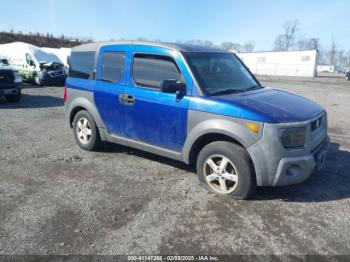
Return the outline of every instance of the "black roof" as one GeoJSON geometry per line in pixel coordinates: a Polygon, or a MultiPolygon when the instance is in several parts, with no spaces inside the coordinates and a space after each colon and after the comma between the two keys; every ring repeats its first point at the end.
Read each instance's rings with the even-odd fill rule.
{"type": "Polygon", "coordinates": [[[175,43],[161,42],[139,41],[109,41],[105,42],[99,42],[81,45],[73,48],[72,51],[95,51],[99,49],[99,48],[103,46],[116,45],[144,45],[149,46],[160,47],[178,51],[187,52],[229,52],[227,51],[222,49],[211,47],[204,46],[185,43],[175,43]]]}

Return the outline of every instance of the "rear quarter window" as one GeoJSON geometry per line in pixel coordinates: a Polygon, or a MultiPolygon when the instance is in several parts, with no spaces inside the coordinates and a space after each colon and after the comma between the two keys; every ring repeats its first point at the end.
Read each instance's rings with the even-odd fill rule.
{"type": "Polygon", "coordinates": [[[72,52],[72,53],[69,60],[69,77],[72,77],[84,79],[89,79],[90,76],[94,68],[95,52],[72,52]]]}

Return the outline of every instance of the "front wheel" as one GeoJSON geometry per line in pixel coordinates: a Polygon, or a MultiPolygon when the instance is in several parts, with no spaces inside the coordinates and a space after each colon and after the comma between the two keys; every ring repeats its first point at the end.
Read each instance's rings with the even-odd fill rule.
{"type": "Polygon", "coordinates": [[[82,110],[77,113],[73,121],[73,130],[75,139],[78,145],[83,149],[90,151],[96,150],[101,144],[101,140],[99,134],[98,129],[95,122],[92,117],[89,113],[88,111],[82,110]]]}
{"type": "Polygon", "coordinates": [[[256,179],[250,163],[249,155],[245,149],[233,143],[224,141],[219,141],[217,142],[213,142],[205,146],[200,152],[197,158],[197,165],[196,163],[198,177],[201,183],[206,189],[219,195],[224,195],[229,196],[235,199],[247,199],[255,191],[256,185],[256,179]]]}

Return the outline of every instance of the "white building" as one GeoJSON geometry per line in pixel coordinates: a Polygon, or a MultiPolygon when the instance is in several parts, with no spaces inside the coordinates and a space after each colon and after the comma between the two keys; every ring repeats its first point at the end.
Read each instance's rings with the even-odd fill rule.
{"type": "Polygon", "coordinates": [[[334,66],[330,65],[317,65],[317,71],[318,73],[323,72],[328,72],[333,73],[334,71],[334,66]]]}
{"type": "Polygon", "coordinates": [[[241,53],[236,53],[239,57],[251,71],[253,73],[259,75],[291,76],[313,77],[317,75],[317,50],[310,50],[306,51],[292,51],[270,52],[263,52],[241,53]]]}

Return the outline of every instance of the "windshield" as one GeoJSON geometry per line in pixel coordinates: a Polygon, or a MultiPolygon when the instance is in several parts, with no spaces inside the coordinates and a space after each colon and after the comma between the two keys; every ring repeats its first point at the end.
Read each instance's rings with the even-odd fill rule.
{"type": "Polygon", "coordinates": [[[55,62],[63,64],[62,62],[55,54],[49,53],[39,49],[35,49],[33,53],[35,57],[38,61],[39,63],[46,62],[55,62]]]}
{"type": "Polygon", "coordinates": [[[197,52],[196,52],[190,52],[186,53],[183,53],[194,75],[205,94],[209,96],[214,95],[228,94],[231,93],[242,92],[254,89],[262,88],[259,84],[245,67],[237,58],[234,54],[228,53],[197,52]]]}

